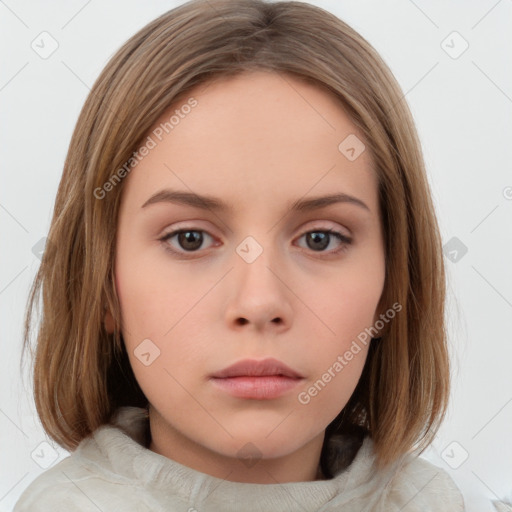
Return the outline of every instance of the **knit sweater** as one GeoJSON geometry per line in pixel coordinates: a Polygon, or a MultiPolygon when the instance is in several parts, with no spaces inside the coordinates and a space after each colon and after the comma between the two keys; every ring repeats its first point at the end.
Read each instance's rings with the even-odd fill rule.
{"type": "Polygon", "coordinates": [[[150,450],[146,444],[149,422],[145,409],[123,406],[111,423],[100,427],[81,442],[73,453],[41,474],[24,490],[13,512],[76,512],[80,511],[109,512],[119,510],[126,512],[136,511],[227,512],[310,512],[317,511],[362,512],[456,512],[464,510],[463,498],[450,476],[446,472],[423,459],[412,455],[406,456],[398,468],[391,472],[375,473],[375,458],[372,440],[366,437],[349,466],[335,473],[333,478],[313,481],[266,484],[243,483],[228,481],[200,472],[150,450]]]}

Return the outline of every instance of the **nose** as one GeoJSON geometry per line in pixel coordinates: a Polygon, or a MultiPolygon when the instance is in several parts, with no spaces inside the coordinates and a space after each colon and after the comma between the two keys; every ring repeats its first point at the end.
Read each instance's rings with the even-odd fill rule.
{"type": "Polygon", "coordinates": [[[289,275],[278,262],[274,252],[261,246],[255,254],[255,246],[252,246],[242,244],[236,257],[230,281],[232,285],[230,298],[226,312],[226,320],[231,328],[240,329],[252,329],[259,332],[270,331],[275,333],[283,331],[291,327],[293,313],[291,301],[293,295],[289,275]],[[248,246],[250,257],[246,258],[242,249],[247,249],[248,246]]]}

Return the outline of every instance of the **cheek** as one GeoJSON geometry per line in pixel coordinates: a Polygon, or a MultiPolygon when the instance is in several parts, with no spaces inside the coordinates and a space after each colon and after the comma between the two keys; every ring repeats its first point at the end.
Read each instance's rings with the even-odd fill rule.
{"type": "Polygon", "coordinates": [[[384,272],[380,275],[376,272],[369,271],[360,273],[354,272],[344,272],[331,276],[328,284],[318,288],[311,286],[307,294],[309,306],[316,316],[316,321],[313,315],[309,315],[317,336],[327,341],[329,345],[338,350],[346,350],[351,341],[373,326],[377,306],[383,290],[384,272]]]}
{"type": "Polygon", "coordinates": [[[200,290],[196,290],[193,283],[187,281],[182,270],[178,266],[173,267],[168,264],[164,257],[154,258],[154,250],[124,250],[121,244],[116,262],[116,287],[120,303],[124,327],[131,338],[160,338],[172,328],[186,312],[188,306],[197,297],[200,290]]]}
{"type": "Polygon", "coordinates": [[[312,406],[322,415],[337,415],[353,393],[363,369],[368,351],[376,309],[382,292],[384,278],[377,269],[372,272],[360,273],[354,272],[334,277],[328,286],[323,286],[321,292],[309,296],[317,317],[310,315],[311,337],[315,342],[306,347],[310,361],[314,361],[314,373],[305,385],[303,399],[299,399],[299,403],[312,406]]]}
{"type": "Polygon", "coordinates": [[[323,364],[316,375],[308,381],[300,391],[297,397],[298,404],[305,422],[312,417],[325,428],[343,409],[352,395],[362,373],[368,350],[367,346],[362,345],[352,350],[348,349],[350,361],[346,356],[348,351],[330,350],[328,356],[323,356],[323,364]]]}
{"type": "MultiPolygon", "coordinates": [[[[172,270],[169,264],[162,266],[155,257],[151,262],[140,254],[125,252],[116,260],[116,287],[121,309],[123,338],[136,379],[148,398],[159,390],[165,381],[165,389],[172,388],[175,382],[171,375],[183,383],[191,379],[185,369],[196,366],[204,359],[204,349],[208,344],[208,340],[201,337],[201,322],[196,318],[200,309],[198,301],[212,285],[203,279],[193,279],[176,266],[172,270]]],[[[173,391],[179,393],[179,386],[173,391]]]]}

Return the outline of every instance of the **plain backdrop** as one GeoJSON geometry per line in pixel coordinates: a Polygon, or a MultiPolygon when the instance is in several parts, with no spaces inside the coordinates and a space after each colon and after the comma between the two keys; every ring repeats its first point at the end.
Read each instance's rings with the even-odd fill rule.
{"type": "MultiPolygon", "coordinates": [[[[491,511],[490,499],[512,499],[512,169],[512,2],[508,0],[437,1],[317,0],[310,2],[331,11],[352,26],[376,48],[399,81],[418,127],[443,238],[448,276],[448,330],[453,369],[453,387],[449,415],[431,448],[422,455],[449,472],[464,494],[468,511],[491,511]]],[[[0,268],[1,337],[0,378],[0,511],[11,511],[20,494],[37,475],[69,454],[46,437],[34,409],[29,373],[19,374],[23,318],[29,287],[40,262],[41,239],[47,234],[65,156],[76,119],[92,84],[113,53],[143,25],[182,2],[157,0],[145,1],[52,0],[47,2],[0,0],[0,167],[2,172],[0,194],[1,263],[0,268]]]]}

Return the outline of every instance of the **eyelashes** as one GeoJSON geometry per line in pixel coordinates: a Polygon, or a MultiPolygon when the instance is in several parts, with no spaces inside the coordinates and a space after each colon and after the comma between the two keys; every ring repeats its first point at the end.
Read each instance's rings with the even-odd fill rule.
{"type": "MultiPolygon", "coordinates": [[[[200,253],[205,237],[197,234],[206,234],[206,238],[214,239],[209,233],[202,229],[197,229],[193,227],[186,227],[167,233],[158,240],[163,244],[165,250],[176,256],[184,258],[193,258],[200,253]],[[173,245],[169,242],[175,237],[180,249],[173,245]]],[[[352,239],[333,229],[315,229],[304,232],[298,239],[299,240],[309,236],[306,243],[311,242],[312,247],[319,246],[315,248],[307,247],[301,247],[302,250],[321,257],[335,256],[340,253],[347,251],[349,247],[352,243],[352,239]],[[333,250],[325,251],[324,249],[330,246],[333,240],[338,240],[339,246],[333,250]]]]}

